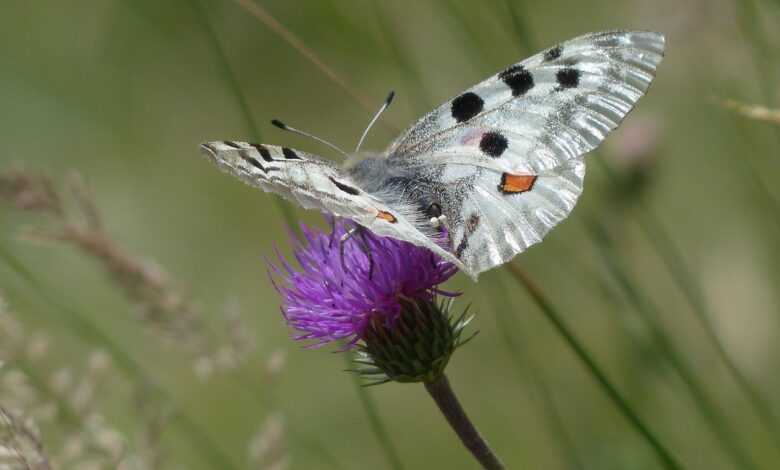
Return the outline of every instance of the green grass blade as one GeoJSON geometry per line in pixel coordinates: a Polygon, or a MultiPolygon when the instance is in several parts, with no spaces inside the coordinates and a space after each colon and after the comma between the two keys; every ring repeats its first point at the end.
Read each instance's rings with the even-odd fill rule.
{"type": "MultiPolygon", "coordinates": [[[[196,17],[207,36],[216,58],[227,87],[233,94],[242,117],[254,141],[261,142],[261,134],[252,113],[246,97],[231,66],[226,54],[210,22],[206,11],[200,0],[190,0],[196,17]]],[[[291,206],[279,196],[274,195],[273,199],[287,226],[292,230],[297,230],[297,224],[291,206]]]]}
{"type": "MultiPolygon", "coordinates": [[[[248,13],[259,21],[301,55],[332,82],[340,88],[358,104],[370,113],[376,112],[378,103],[368,99],[362,94],[358,92],[356,88],[330,67],[310,48],[296,35],[277,20],[266,10],[253,0],[233,0],[248,13]]],[[[379,124],[390,127],[385,120],[379,124]]]]}
{"type": "Polygon", "coordinates": [[[585,468],[578,454],[575,446],[549,388],[538,366],[532,359],[529,353],[524,350],[522,337],[518,337],[523,328],[509,322],[509,318],[505,311],[507,305],[511,305],[502,276],[499,276],[495,283],[488,284],[490,292],[489,298],[492,304],[493,313],[503,342],[512,357],[518,372],[525,373],[529,378],[542,405],[549,424],[550,430],[567,462],[567,468],[582,470],[585,468]]]}
{"type": "Polygon", "coordinates": [[[484,66],[486,61],[486,47],[482,44],[483,39],[480,34],[480,27],[474,23],[473,19],[468,16],[464,9],[459,7],[456,0],[443,0],[442,8],[440,8],[442,15],[447,15],[457,22],[456,30],[461,32],[462,38],[460,45],[473,61],[474,65],[484,66]]]}
{"type": "MultiPolygon", "coordinates": [[[[240,114],[244,120],[247,128],[254,140],[260,141],[262,137],[246,97],[233,71],[226,54],[209,20],[209,15],[200,0],[191,0],[192,7],[196,17],[200,24],[201,28],[205,31],[227,86],[233,94],[239,109],[240,114]]],[[[336,457],[316,439],[303,434],[288,423],[287,430],[294,439],[301,444],[311,453],[318,456],[320,461],[335,469],[344,468],[336,457]]],[[[278,196],[273,196],[274,201],[282,215],[287,226],[295,231],[298,226],[291,206],[278,196]]],[[[263,396],[265,391],[259,389],[240,376],[237,381],[237,385],[245,390],[254,398],[263,396]]],[[[269,404],[261,402],[262,406],[269,404]]]]}
{"type": "Polygon", "coordinates": [[[73,428],[83,428],[84,424],[82,416],[75,412],[70,404],[67,400],[63,399],[62,395],[55,392],[52,387],[50,382],[39,375],[36,367],[19,358],[14,358],[14,360],[6,362],[3,365],[6,370],[15,368],[23,372],[26,378],[35,389],[39,393],[53,402],[57,409],[57,418],[62,420],[64,424],[73,428]]]}
{"type": "MultiPolygon", "coordinates": [[[[666,230],[663,223],[646,203],[641,201],[635,218],[651,247],[660,259],[691,307],[693,313],[719,357],[765,427],[772,436],[776,447],[780,450],[780,426],[768,402],[753,386],[733,359],[717,333],[712,322],[713,315],[698,281],[685,263],[683,253],[666,230]]],[[[614,170],[599,156],[594,156],[596,161],[604,171],[610,181],[617,182],[618,177],[614,170]]]]}
{"type": "Polygon", "coordinates": [[[613,403],[634,428],[645,440],[654,451],[664,468],[672,470],[679,470],[683,468],[644,422],[618,390],[607,377],[595,360],[564,323],[561,316],[533,280],[523,271],[513,263],[508,263],[506,268],[514,278],[523,286],[546,317],[565,341],[567,345],[584,365],[613,403]]]}
{"type": "Polygon", "coordinates": [[[537,51],[537,47],[530,27],[525,20],[527,16],[524,7],[524,0],[502,0],[507,11],[508,11],[511,27],[520,42],[519,48],[523,54],[530,55],[537,51]]]}
{"type": "MultiPolygon", "coordinates": [[[[194,9],[205,32],[206,31],[218,60],[227,84],[235,96],[248,127],[253,133],[255,139],[260,141],[260,134],[254,120],[247,100],[213,28],[208,20],[208,16],[200,0],[191,0],[194,9]]],[[[385,430],[374,404],[366,391],[360,387],[358,392],[360,396],[372,427],[393,468],[398,470],[403,468],[385,430]]],[[[336,468],[341,467],[336,458],[323,446],[317,441],[293,431],[294,435],[312,451],[319,453],[330,465],[336,468]]],[[[278,197],[274,198],[288,226],[295,229],[297,225],[289,205],[278,197]]],[[[332,73],[326,74],[331,77],[332,73]]]]}
{"type": "MultiPolygon", "coordinates": [[[[316,438],[306,434],[298,429],[295,425],[288,420],[285,429],[292,439],[298,443],[307,452],[314,456],[317,456],[319,462],[337,470],[345,468],[335,455],[316,438]]],[[[276,410],[281,408],[278,404],[277,397],[273,390],[262,389],[255,383],[249,380],[247,376],[242,373],[232,377],[235,381],[238,388],[242,388],[261,405],[267,410],[276,410]]]]}
{"type": "MultiPolygon", "coordinates": [[[[371,429],[384,453],[391,468],[395,470],[403,470],[403,464],[386,428],[377,408],[376,404],[370,394],[369,389],[362,384],[360,376],[355,373],[349,373],[353,381],[354,387],[368,418],[371,429]]],[[[345,359],[347,369],[352,368],[354,352],[350,351],[345,351],[343,355],[345,359]]]]}
{"type": "Polygon", "coordinates": [[[145,374],[137,362],[88,319],[76,310],[65,305],[54,298],[44,284],[12,254],[4,246],[0,246],[0,259],[21,279],[47,304],[54,310],[60,312],[65,324],[79,337],[86,342],[93,344],[105,350],[117,365],[128,377],[133,382],[142,384],[172,407],[171,420],[179,426],[191,443],[194,448],[200,451],[215,468],[226,469],[237,469],[229,455],[223,451],[199,425],[193,421],[189,417],[176,407],[176,402],[172,400],[165,390],[145,374]]]}
{"type": "MultiPolygon", "coordinates": [[[[746,155],[742,158],[734,159],[744,173],[744,177],[748,180],[748,188],[752,193],[757,205],[762,207],[768,213],[767,222],[771,224],[776,233],[780,235],[780,199],[770,187],[764,176],[773,175],[771,168],[766,164],[763,169],[757,164],[756,159],[746,155]]],[[[731,119],[734,124],[735,133],[739,138],[742,148],[749,148],[754,145],[757,128],[755,123],[736,115],[732,114],[731,119]]],[[[776,133],[775,146],[780,140],[780,133],[776,133]]]]}
{"type": "Polygon", "coordinates": [[[756,470],[758,466],[740,445],[736,434],[705,392],[705,388],[698,380],[695,373],[687,364],[668,336],[659,325],[657,320],[660,316],[657,308],[650,299],[640,293],[636,287],[637,283],[630,277],[626,269],[620,262],[603,226],[591,219],[587,226],[606,267],[650,332],[656,347],[681,378],[701,415],[705,418],[722,445],[727,451],[737,468],[756,470]]]}
{"type": "Polygon", "coordinates": [[[419,73],[418,69],[404,47],[400,44],[398,36],[395,32],[393,26],[390,22],[392,17],[384,13],[383,8],[387,8],[381,0],[372,0],[376,20],[379,26],[380,33],[388,45],[392,58],[396,63],[401,71],[403,79],[406,83],[405,87],[408,93],[412,94],[415,109],[422,109],[423,111],[434,108],[425,90],[424,83],[419,73]]]}
{"type": "Polygon", "coordinates": [[[646,216],[639,221],[651,244],[655,245],[658,252],[667,268],[688,300],[707,337],[714,347],[717,355],[725,365],[739,387],[747,397],[756,414],[773,437],[776,445],[780,450],[780,427],[770,405],[764,398],[753,386],[731,357],[718,335],[712,322],[708,304],[700,286],[683,261],[683,255],[661,223],[655,219],[652,213],[648,212],[646,216]]]}
{"type": "Polygon", "coordinates": [[[738,0],[735,2],[737,9],[737,18],[739,25],[747,39],[753,44],[753,59],[760,76],[759,85],[766,105],[771,105],[774,101],[776,82],[776,64],[772,42],[764,31],[761,21],[761,14],[756,0],[738,0]]]}

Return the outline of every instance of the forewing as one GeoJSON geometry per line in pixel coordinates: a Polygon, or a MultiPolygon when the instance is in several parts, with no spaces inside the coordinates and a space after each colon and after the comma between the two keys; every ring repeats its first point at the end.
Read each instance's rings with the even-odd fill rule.
{"type": "Polygon", "coordinates": [[[380,198],[363,190],[346,172],[329,162],[307,153],[283,147],[232,141],[215,141],[202,144],[201,149],[219,168],[237,177],[248,184],[280,195],[298,203],[303,207],[317,209],[330,214],[351,219],[378,234],[405,240],[428,248],[462,268],[460,261],[438,245],[434,239],[418,230],[419,222],[411,209],[402,204],[389,205],[380,198]]]}
{"type": "Polygon", "coordinates": [[[572,210],[581,192],[585,168],[582,156],[599,145],[609,132],[617,126],[647,89],[663,56],[664,36],[650,32],[614,31],[590,34],[562,43],[508,68],[466,91],[425,116],[397,139],[387,152],[388,160],[443,184],[438,202],[446,218],[451,251],[463,264],[466,272],[472,276],[506,262],[540,240],[572,210]]]}
{"type": "Polygon", "coordinates": [[[585,35],[562,43],[510,67],[475,86],[426,115],[397,139],[387,151],[388,157],[407,160],[410,165],[425,165],[437,160],[482,166],[516,174],[536,174],[561,165],[595,148],[611,130],[615,128],[649,87],[664,51],[664,36],[658,33],[635,31],[613,31],[585,35]]]}
{"type": "Polygon", "coordinates": [[[201,149],[219,168],[237,177],[246,183],[260,188],[267,192],[273,192],[298,203],[305,208],[316,208],[335,215],[347,217],[363,217],[370,213],[365,202],[361,200],[359,189],[354,187],[348,177],[342,174],[336,166],[313,155],[290,148],[233,141],[216,141],[202,144],[201,149]]]}

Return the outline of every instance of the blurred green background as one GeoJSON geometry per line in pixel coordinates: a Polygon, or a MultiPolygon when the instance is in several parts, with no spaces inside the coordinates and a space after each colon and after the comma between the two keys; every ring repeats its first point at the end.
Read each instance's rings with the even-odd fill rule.
{"type": "MultiPolygon", "coordinates": [[[[158,327],[137,320],[135,303],[99,261],[66,243],[26,241],[27,230],[47,224],[41,215],[0,205],[1,248],[24,266],[0,262],[0,288],[12,311],[28,331],[45,331],[50,352],[43,358],[17,360],[45,382],[64,367],[80,370],[94,349],[107,350],[115,366],[94,397],[95,411],[121,433],[131,453],[149,436],[162,455],[155,468],[272,468],[392,468],[376,437],[342,355],[333,348],[305,350],[290,340],[264,263],[276,247],[289,254],[288,232],[275,198],[224,176],[199,155],[198,143],[216,139],[256,140],[328,155],[327,149],[267,125],[275,117],[350,149],[372,114],[353,95],[377,106],[391,88],[398,98],[369,137],[367,148],[381,149],[415,118],[469,86],[536,51],[587,32],[618,28],[655,30],[667,35],[667,53],[647,97],[589,161],[586,189],[574,214],[543,242],[514,260],[536,281],[558,313],[637,414],[685,469],[780,468],[779,406],[780,247],[779,126],[745,117],[718,104],[722,98],[777,108],[779,2],[754,0],[585,2],[493,0],[375,1],[256,1],[278,24],[252,16],[246,0],[5,2],[0,15],[0,173],[13,167],[48,173],[62,189],[71,170],[77,170],[90,187],[109,236],[129,254],[158,263],[183,295],[202,312],[208,333],[226,341],[226,303],[237,303],[257,350],[204,381],[195,372],[197,358],[185,341],[166,341],[158,327]],[[280,457],[249,458],[247,446],[269,416],[283,416],[282,441],[273,443],[280,457]],[[297,37],[348,86],[342,88],[280,34],[280,26],[297,37]],[[143,423],[141,408],[152,403],[168,415],[157,438],[143,423]],[[699,317],[704,317],[750,392],[735,377],[699,317]],[[269,379],[267,359],[287,353],[283,369],[269,379]],[[243,95],[251,116],[248,120],[237,92],[243,95]]],[[[455,355],[447,371],[468,412],[510,468],[661,469],[653,450],[621,413],[519,283],[501,269],[485,274],[476,285],[460,274],[447,287],[466,292],[456,305],[474,304],[477,338],[455,355]]],[[[392,384],[368,389],[404,468],[477,468],[420,386],[392,384]]],[[[41,422],[44,445],[56,455],[76,426],[56,417],[41,422]]],[[[291,207],[295,218],[323,226],[321,215],[291,207]]]]}

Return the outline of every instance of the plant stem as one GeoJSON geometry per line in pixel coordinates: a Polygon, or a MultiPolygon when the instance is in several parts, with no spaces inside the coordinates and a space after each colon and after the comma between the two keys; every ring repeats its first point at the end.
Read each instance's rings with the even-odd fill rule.
{"type": "MultiPolygon", "coordinates": [[[[389,466],[395,470],[403,470],[404,468],[398,453],[379,413],[376,404],[366,388],[361,383],[359,376],[356,374],[351,374],[354,386],[368,418],[371,429],[378,441],[388,461],[389,466]]],[[[353,363],[353,352],[349,351],[344,355],[348,369],[353,363]]]]}
{"type": "MultiPolygon", "coordinates": [[[[261,141],[261,135],[250,108],[248,100],[231,66],[227,56],[220,42],[214,29],[209,20],[209,16],[200,0],[192,0],[191,3],[198,20],[207,35],[228,88],[233,93],[242,116],[254,140],[261,141]]],[[[291,207],[279,196],[274,196],[274,200],[289,229],[295,232],[297,224],[291,207]]]]}
{"type": "MultiPolygon", "coordinates": [[[[367,99],[363,94],[356,92],[357,88],[345,80],[342,76],[338,74],[330,67],[310,48],[295,34],[269,13],[268,11],[252,0],[235,0],[242,8],[252,16],[264,24],[270,30],[304,57],[329,79],[343,90],[359,104],[370,113],[376,112],[376,104],[373,100],[367,99]]],[[[386,125],[386,121],[381,121],[386,125]]]]}
{"type": "MultiPolygon", "coordinates": [[[[707,338],[713,346],[717,355],[747,398],[752,408],[774,440],[776,447],[780,450],[780,426],[769,403],[749,380],[733,358],[718,334],[712,320],[714,315],[708,304],[700,283],[692,273],[685,261],[682,250],[669,233],[660,219],[646,202],[641,200],[636,219],[643,233],[688,302],[696,319],[700,324],[707,338]]],[[[770,206],[775,202],[772,196],[754,169],[748,164],[745,169],[756,184],[754,185],[770,206]]],[[[618,175],[600,154],[595,160],[611,181],[617,181],[618,175]]],[[[598,245],[599,239],[593,241],[598,245]]]]}
{"type": "Polygon", "coordinates": [[[525,328],[516,324],[520,319],[513,320],[502,310],[504,306],[511,305],[508,293],[508,286],[504,283],[503,276],[496,276],[495,281],[488,284],[489,299],[493,305],[493,315],[502,339],[513,359],[518,373],[531,382],[536,390],[536,394],[542,405],[543,410],[549,422],[550,432],[555,435],[554,440],[561,448],[561,452],[567,460],[567,468],[581,470],[585,468],[577,454],[576,447],[566,427],[561,411],[556,405],[552,392],[543,375],[538,365],[533,359],[529,351],[523,349],[524,339],[521,335],[525,328]]]}
{"type": "Polygon", "coordinates": [[[524,18],[528,17],[525,7],[524,2],[511,1],[507,0],[503,0],[504,5],[509,14],[512,28],[517,36],[520,43],[520,47],[522,52],[529,55],[534,53],[538,48],[533,38],[533,34],[524,18]]]}
{"type": "Polygon", "coordinates": [[[700,383],[692,369],[687,365],[682,356],[658,322],[660,315],[658,307],[635,287],[637,282],[631,279],[626,268],[615,255],[616,250],[603,225],[589,216],[587,224],[593,240],[604,261],[606,268],[646,326],[659,354],[666,359],[682,380],[691,395],[697,409],[708,422],[737,467],[756,469],[756,465],[748,454],[743,451],[735,434],[731,429],[726,419],[705,392],[705,386],[700,383]]]}
{"type": "Polygon", "coordinates": [[[431,103],[429,96],[426,90],[424,81],[420,75],[419,69],[413,62],[410,56],[406,52],[407,49],[401,44],[399,36],[394,30],[394,25],[390,22],[396,16],[385,11],[391,3],[375,0],[371,2],[374,9],[374,15],[379,28],[380,33],[388,45],[392,58],[396,63],[402,72],[402,76],[405,83],[404,88],[410,94],[413,99],[415,110],[420,109],[431,109],[435,103],[431,103]]]}
{"type": "Polygon", "coordinates": [[[480,463],[485,470],[501,470],[505,469],[504,465],[482,437],[469,419],[451,387],[447,376],[443,374],[434,381],[424,383],[426,389],[436,403],[438,407],[460,439],[464,445],[480,463]]]}
{"type": "Polygon", "coordinates": [[[514,278],[523,285],[547,318],[589,371],[602,387],[608,396],[624,416],[655,451],[664,468],[671,470],[679,470],[683,468],[669,452],[634,410],[623,396],[607,377],[591,355],[568,328],[557,311],[534,281],[522,270],[512,263],[507,263],[507,269],[514,278]]]}
{"type": "Polygon", "coordinates": [[[166,390],[145,373],[138,362],[84,315],[79,311],[56,300],[49,292],[46,286],[9,251],[0,244],[0,259],[35,291],[39,298],[61,314],[60,317],[73,332],[84,341],[101,347],[111,356],[117,366],[126,374],[129,379],[146,387],[163,401],[171,406],[171,420],[180,426],[194,448],[203,453],[214,468],[227,469],[239,469],[233,463],[230,455],[223,451],[220,447],[202,427],[179,409],[166,390]]]}

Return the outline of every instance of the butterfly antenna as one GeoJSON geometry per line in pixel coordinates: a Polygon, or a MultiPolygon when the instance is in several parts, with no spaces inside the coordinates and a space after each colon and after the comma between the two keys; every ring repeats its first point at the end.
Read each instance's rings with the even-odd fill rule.
{"type": "Polygon", "coordinates": [[[389,106],[393,100],[395,92],[391,90],[384,102],[380,108],[374,116],[363,133],[356,147],[355,152],[358,152],[368,133],[380,116],[389,106]]]}
{"type": "Polygon", "coordinates": [[[337,146],[321,138],[298,129],[291,127],[276,119],[273,119],[271,122],[273,125],[281,129],[307,137],[319,142],[335,150],[340,153],[346,157],[350,156],[343,150],[337,146]]]}

